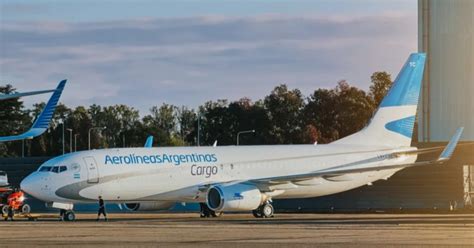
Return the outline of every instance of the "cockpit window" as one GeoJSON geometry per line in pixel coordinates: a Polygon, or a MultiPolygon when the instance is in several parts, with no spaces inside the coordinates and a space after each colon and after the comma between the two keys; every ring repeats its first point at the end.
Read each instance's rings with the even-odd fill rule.
{"type": "Polygon", "coordinates": [[[44,166],[40,168],[39,171],[42,172],[47,172],[51,171],[52,167],[48,166],[44,166]]]}
{"type": "Polygon", "coordinates": [[[60,166],[59,171],[60,173],[66,171],[67,169],[67,167],[65,166],[60,166]]]}
{"type": "Polygon", "coordinates": [[[58,173],[59,173],[59,166],[56,166],[52,168],[51,172],[58,173]]]}

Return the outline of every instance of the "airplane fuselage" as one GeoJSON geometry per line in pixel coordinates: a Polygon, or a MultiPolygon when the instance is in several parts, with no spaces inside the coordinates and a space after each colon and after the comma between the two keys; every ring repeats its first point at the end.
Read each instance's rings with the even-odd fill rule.
{"type": "MultiPolygon", "coordinates": [[[[69,154],[52,159],[41,166],[39,170],[31,175],[22,183],[22,187],[28,187],[28,180],[41,181],[40,190],[31,190],[26,192],[38,192],[35,197],[47,202],[66,202],[70,203],[95,202],[99,195],[109,202],[133,202],[156,201],[191,202],[205,202],[205,192],[201,189],[207,185],[232,182],[247,182],[264,177],[268,178],[308,173],[330,169],[358,166],[362,167],[391,164],[410,163],[416,161],[416,156],[404,156],[392,158],[385,155],[389,153],[417,149],[408,147],[394,150],[393,148],[330,144],[326,145],[235,146],[209,147],[145,148],[110,149],[86,151],[69,154]]],[[[275,188],[268,186],[266,190],[280,192],[272,198],[301,198],[321,196],[349,190],[382,179],[388,178],[400,169],[385,170],[320,177],[283,184],[279,183],[275,188]]]]}

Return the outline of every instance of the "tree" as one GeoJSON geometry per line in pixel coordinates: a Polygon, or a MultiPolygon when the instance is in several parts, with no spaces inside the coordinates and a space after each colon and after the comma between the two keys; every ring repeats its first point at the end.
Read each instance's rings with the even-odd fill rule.
{"type": "Polygon", "coordinates": [[[280,144],[291,143],[289,144],[302,143],[301,136],[302,131],[301,112],[304,106],[304,101],[301,93],[298,89],[288,90],[286,85],[282,84],[274,88],[270,95],[266,96],[264,100],[264,105],[268,115],[271,125],[268,133],[274,143],[280,144]]]}
{"type": "MultiPolygon", "coordinates": [[[[334,89],[317,89],[314,93],[310,95],[308,99],[303,112],[304,114],[304,120],[307,126],[312,126],[317,129],[319,134],[317,139],[318,143],[328,143],[335,140],[339,137],[339,133],[337,129],[336,122],[337,108],[336,110],[337,102],[337,95],[334,89]]],[[[305,136],[305,140],[307,139],[305,136]]]]}
{"type": "Polygon", "coordinates": [[[343,80],[338,82],[337,87],[331,90],[325,89],[318,89],[310,96],[304,110],[304,118],[306,125],[313,125],[319,132],[320,136],[318,142],[323,143],[328,143],[356,132],[363,128],[367,123],[373,112],[373,106],[371,98],[362,90],[349,85],[346,81],[343,80]]]}
{"type": "MultiPolygon", "coordinates": [[[[29,117],[28,112],[23,110],[23,102],[19,98],[11,99],[0,101],[0,136],[15,135],[21,133],[26,130],[31,122],[31,118],[29,117]]],[[[21,148],[22,142],[14,142],[0,143],[0,156],[13,156],[17,155],[21,152],[21,148]]],[[[16,92],[12,85],[8,84],[4,86],[0,86],[0,93],[7,94],[11,94],[16,92]]]]}
{"type": "Polygon", "coordinates": [[[176,107],[176,116],[178,124],[179,132],[180,137],[183,142],[184,143],[189,145],[193,144],[197,144],[195,142],[195,135],[192,135],[195,133],[196,127],[197,116],[193,109],[188,109],[186,106],[176,107]]]}
{"type": "Polygon", "coordinates": [[[373,105],[371,99],[364,91],[350,85],[345,81],[340,81],[335,89],[337,97],[336,106],[336,125],[338,132],[339,138],[343,138],[360,130],[367,124],[374,111],[373,105]]]}
{"type": "Polygon", "coordinates": [[[177,121],[175,112],[176,108],[175,106],[163,103],[160,107],[154,106],[150,109],[150,114],[145,116],[142,120],[144,125],[145,129],[149,135],[153,135],[157,139],[160,146],[168,146],[173,144],[177,142],[177,138],[176,140],[175,137],[177,130],[177,121]]]}
{"type": "MultiPolygon", "coordinates": [[[[376,72],[371,76],[372,84],[368,93],[350,85],[345,81],[340,81],[334,89],[317,89],[305,99],[299,89],[290,89],[284,84],[277,86],[262,100],[253,101],[245,97],[233,102],[225,100],[209,101],[202,105],[197,112],[184,106],[179,107],[164,103],[160,106],[152,106],[149,113],[141,118],[139,111],[125,105],[102,106],[94,104],[88,107],[79,106],[72,110],[62,104],[58,104],[48,131],[42,135],[26,142],[28,155],[37,156],[53,156],[62,153],[62,120],[65,129],[71,128],[78,137],[78,150],[87,148],[88,140],[88,131],[93,127],[107,127],[104,131],[91,131],[91,146],[95,148],[118,147],[142,147],[147,136],[152,135],[156,138],[156,145],[163,146],[196,145],[198,114],[201,122],[200,145],[211,145],[216,139],[220,145],[232,145],[236,144],[237,132],[255,129],[254,133],[240,136],[240,143],[245,145],[258,144],[271,144],[322,143],[328,143],[356,132],[366,125],[374,110],[386,94],[391,85],[390,75],[385,72],[376,72]]],[[[26,131],[44,107],[44,103],[35,104],[32,109],[25,109],[22,102],[17,98],[0,102],[0,135],[13,135],[26,131]]],[[[18,156],[21,152],[21,142],[0,143],[0,156],[18,156]]],[[[12,93],[16,90],[10,85],[0,87],[0,93],[12,93]]],[[[65,151],[69,152],[71,138],[66,130],[65,137],[65,151]]]]}
{"type": "Polygon", "coordinates": [[[235,117],[230,114],[228,110],[228,105],[229,105],[227,100],[217,100],[216,102],[210,101],[206,102],[203,106],[200,107],[200,122],[201,126],[200,133],[200,145],[209,145],[213,144],[215,140],[218,140],[219,144],[224,145],[228,145],[235,144],[235,142],[232,135],[235,131],[235,117]]]}
{"type": "Polygon", "coordinates": [[[369,95],[373,101],[374,107],[378,107],[380,103],[386,95],[392,84],[391,75],[384,71],[382,72],[376,72],[372,74],[371,79],[372,84],[369,89],[369,95]]]}

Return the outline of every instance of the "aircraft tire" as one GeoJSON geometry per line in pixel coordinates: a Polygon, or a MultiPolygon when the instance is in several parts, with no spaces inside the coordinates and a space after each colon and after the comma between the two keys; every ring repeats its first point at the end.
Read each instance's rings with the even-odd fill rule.
{"type": "Polygon", "coordinates": [[[252,211],[253,216],[256,218],[262,218],[262,213],[261,215],[260,206],[259,208],[252,211]]]}
{"type": "Polygon", "coordinates": [[[219,212],[211,211],[211,217],[215,218],[219,217],[223,215],[223,212],[219,212]]]}
{"type": "Polygon", "coordinates": [[[5,216],[8,215],[8,205],[3,205],[1,209],[2,216],[3,215],[5,216]]]}
{"type": "Polygon", "coordinates": [[[29,214],[31,212],[31,208],[30,205],[26,204],[23,204],[20,210],[22,214],[29,214]]]}
{"type": "Polygon", "coordinates": [[[72,211],[66,211],[63,216],[64,221],[75,221],[75,217],[76,219],[74,212],[72,211]]]}
{"type": "Polygon", "coordinates": [[[260,211],[263,218],[269,218],[273,217],[274,213],[274,209],[272,205],[270,203],[266,203],[260,207],[260,211]]]}

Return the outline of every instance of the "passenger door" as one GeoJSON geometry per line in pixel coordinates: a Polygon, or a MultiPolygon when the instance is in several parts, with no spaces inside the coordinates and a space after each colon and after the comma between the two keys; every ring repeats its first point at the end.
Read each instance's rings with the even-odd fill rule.
{"type": "Polygon", "coordinates": [[[90,183],[98,183],[99,181],[99,173],[97,164],[94,158],[95,157],[86,157],[82,158],[84,159],[86,165],[87,171],[87,178],[88,178],[87,182],[90,183]]]}

